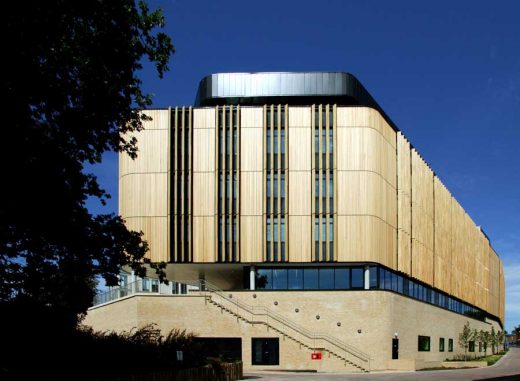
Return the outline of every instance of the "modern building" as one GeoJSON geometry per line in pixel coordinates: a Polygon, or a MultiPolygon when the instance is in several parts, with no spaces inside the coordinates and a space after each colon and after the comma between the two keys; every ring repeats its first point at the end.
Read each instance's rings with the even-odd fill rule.
{"type": "Polygon", "coordinates": [[[168,287],[152,279],[139,280],[122,277],[122,286],[100,297],[84,322],[98,329],[126,330],[154,322],[166,332],[175,327],[192,331],[224,352],[243,359],[245,369],[314,369],[322,371],[365,371],[383,369],[417,369],[464,352],[457,340],[464,324],[469,321],[472,328],[502,330],[504,319],[504,281],[502,264],[483,230],[476,225],[413,146],[355,77],[345,73],[312,72],[308,73],[232,73],[208,75],[200,83],[194,106],[143,111],[152,118],[136,136],[140,155],[134,160],[122,153],[119,163],[119,210],[129,228],[142,231],[150,246],[150,260],[167,262],[168,287]]]}

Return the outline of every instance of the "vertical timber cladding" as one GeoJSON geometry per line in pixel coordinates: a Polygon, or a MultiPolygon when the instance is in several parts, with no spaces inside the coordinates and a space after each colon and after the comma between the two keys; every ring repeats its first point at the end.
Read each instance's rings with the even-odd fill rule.
{"type": "Polygon", "coordinates": [[[144,232],[144,239],[148,242],[150,251],[146,256],[153,261],[169,261],[168,234],[168,138],[170,118],[169,110],[148,110],[143,112],[152,119],[144,122],[144,129],[129,136],[137,138],[138,157],[133,160],[125,153],[119,153],[119,212],[125,221],[126,226],[131,230],[144,232]]]}
{"type": "Polygon", "coordinates": [[[488,240],[438,178],[428,167],[402,134],[398,133],[397,137],[398,221],[398,256],[397,269],[450,294],[487,311],[496,316],[500,315],[500,263],[488,240]]]}
{"type": "Polygon", "coordinates": [[[193,261],[211,263],[216,261],[216,218],[217,212],[216,208],[217,202],[216,184],[217,178],[215,170],[216,166],[216,108],[198,108],[193,110],[193,135],[192,200],[192,223],[193,261]]]}
{"type": "Polygon", "coordinates": [[[240,114],[240,238],[240,257],[242,262],[264,262],[265,216],[263,210],[265,203],[264,192],[265,188],[264,179],[264,171],[265,167],[264,160],[265,155],[264,150],[264,107],[240,107],[240,114]]]}
{"type": "Polygon", "coordinates": [[[289,182],[288,193],[288,210],[289,214],[288,235],[289,248],[288,253],[289,262],[309,262],[313,260],[311,247],[314,243],[311,229],[313,225],[311,205],[313,184],[312,151],[314,132],[311,126],[311,107],[300,107],[288,106],[288,178],[289,182]]]}
{"type": "Polygon", "coordinates": [[[193,108],[177,107],[171,110],[170,145],[170,160],[169,164],[170,168],[170,254],[172,262],[191,262],[193,259],[192,246],[192,205],[191,201],[192,197],[192,144],[193,136],[192,119],[193,108]]]}
{"type": "Polygon", "coordinates": [[[312,225],[312,236],[314,240],[312,247],[312,261],[334,261],[336,252],[334,236],[335,236],[335,230],[334,217],[336,212],[335,201],[336,200],[335,193],[334,168],[335,162],[334,158],[336,106],[326,105],[313,105],[311,113],[312,115],[312,122],[311,129],[313,132],[313,138],[311,158],[312,158],[312,169],[314,181],[311,185],[312,197],[311,196],[313,218],[312,225]]]}
{"type": "Polygon", "coordinates": [[[264,260],[267,262],[288,262],[288,256],[287,223],[288,221],[287,194],[288,180],[287,182],[288,162],[286,152],[287,152],[288,142],[287,125],[288,117],[287,106],[277,105],[264,106],[265,146],[265,183],[264,187],[265,191],[265,239],[265,256],[264,260]]]}
{"type": "Polygon", "coordinates": [[[397,132],[397,139],[397,206],[398,223],[397,236],[397,270],[411,276],[411,233],[412,229],[411,212],[411,181],[410,144],[401,132],[397,132]]]}
{"type": "Polygon", "coordinates": [[[337,181],[338,209],[337,225],[338,251],[337,260],[342,262],[359,261],[368,261],[380,263],[393,269],[397,268],[397,204],[396,133],[375,109],[364,107],[337,107],[337,181]]]}
{"type": "Polygon", "coordinates": [[[433,284],[434,263],[433,259],[434,255],[434,214],[433,173],[425,162],[415,149],[411,149],[412,188],[411,197],[412,231],[412,261],[411,272],[412,276],[425,282],[431,285],[433,284]]]}
{"type": "Polygon", "coordinates": [[[435,197],[434,208],[434,246],[435,250],[434,257],[434,279],[433,286],[448,293],[452,293],[451,288],[452,264],[452,233],[453,229],[452,220],[452,196],[444,185],[437,176],[434,176],[434,193],[435,197]]]}
{"type": "Polygon", "coordinates": [[[217,258],[217,262],[240,262],[240,210],[239,206],[240,188],[240,106],[217,106],[217,115],[216,152],[217,194],[217,258]]]}

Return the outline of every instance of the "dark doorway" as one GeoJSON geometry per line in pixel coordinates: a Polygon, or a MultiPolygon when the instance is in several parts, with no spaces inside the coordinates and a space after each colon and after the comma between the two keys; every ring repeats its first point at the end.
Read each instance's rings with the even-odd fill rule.
{"type": "Polygon", "coordinates": [[[201,349],[205,356],[210,357],[220,358],[226,361],[242,361],[242,338],[211,338],[197,337],[194,339],[200,346],[201,344],[201,349]]]}
{"type": "Polygon", "coordinates": [[[252,365],[279,365],[279,338],[252,338],[252,365]]]}
{"type": "Polygon", "coordinates": [[[394,338],[393,340],[392,338],[392,359],[398,359],[399,357],[399,339],[394,338]]]}

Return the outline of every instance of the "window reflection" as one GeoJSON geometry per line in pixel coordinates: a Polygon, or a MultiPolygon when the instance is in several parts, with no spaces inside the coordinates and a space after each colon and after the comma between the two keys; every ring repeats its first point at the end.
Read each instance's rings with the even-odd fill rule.
{"type": "Polygon", "coordinates": [[[349,289],[350,287],[350,269],[344,268],[336,268],[335,271],[334,281],[335,285],[335,289],[349,289]]]}
{"type": "Polygon", "coordinates": [[[318,269],[309,268],[305,268],[304,271],[304,289],[317,289],[319,288],[318,277],[318,269]]]}
{"type": "MultiPolygon", "coordinates": [[[[337,290],[364,289],[364,268],[359,266],[344,267],[268,268],[257,268],[256,273],[256,289],[261,290],[337,290]]],[[[440,291],[380,266],[369,266],[369,289],[379,289],[392,291],[461,314],[482,320],[487,316],[485,312],[447,295],[440,291]]]]}
{"type": "Polygon", "coordinates": [[[334,289],[334,269],[332,268],[322,268],[320,269],[319,270],[319,288],[322,289],[334,289]]]}
{"type": "Polygon", "coordinates": [[[352,268],[351,271],[351,287],[354,288],[363,288],[364,286],[364,269],[362,268],[352,268]]]}
{"type": "Polygon", "coordinates": [[[274,269],[273,272],[273,289],[278,289],[280,290],[287,289],[287,270],[285,269],[274,269]]]}

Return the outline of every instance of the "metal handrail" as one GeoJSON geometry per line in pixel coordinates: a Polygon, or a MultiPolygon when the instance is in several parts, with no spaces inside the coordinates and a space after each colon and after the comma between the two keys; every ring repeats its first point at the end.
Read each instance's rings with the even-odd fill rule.
{"type": "Polygon", "coordinates": [[[143,279],[139,279],[124,286],[120,285],[102,293],[96,294],[93,301],[93,306],[95,306],[132,295],[138,293],[152,293],[156,294],[160,292],[153,291],[150,283],[150,289],[145,289],[143,286],[143,279]]]}
{"type": "Polygon", "coordinates": [[[311,340],[324,340],[357,358],[364,362],[368,363],[368,368],[370,368],[370,356],[366,353],[325,333],[315,333],[300,325],[292,321],[264,306],[251,306],[245,303],[227,296],[225,291],[205,280],[200,280],[196,281],[179,281],[182,283],[196,285],[201,292],[208,291],[217,295],[227,301],[244,310],[252,315],[264,315],[279,322],[283,325],[288,327],[301,334],[311,340]]]}

